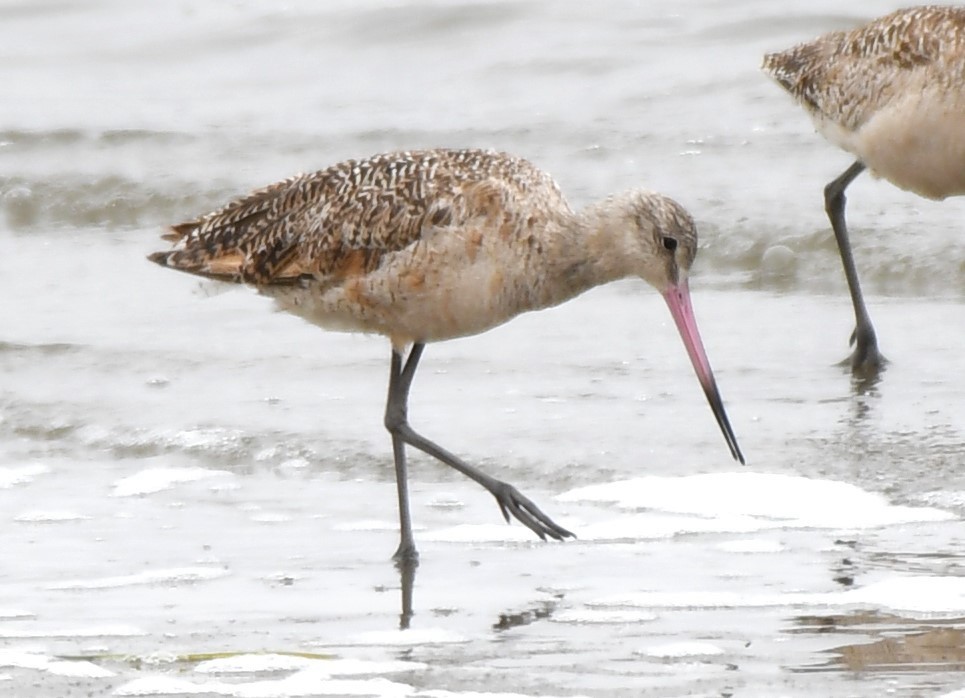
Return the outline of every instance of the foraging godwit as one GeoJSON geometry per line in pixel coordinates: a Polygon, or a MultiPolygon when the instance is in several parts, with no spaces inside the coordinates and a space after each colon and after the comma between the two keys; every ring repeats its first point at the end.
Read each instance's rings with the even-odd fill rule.
{"type": "Polygon", "coordinates": [[[855,311],[856,327],[850,342],[856,346],[849,360],[856,375],[876,376],[884,362],[859,284],[845,222],[845,189],[865,168],[901,188],[935,200],[965,193],[965,7],[926,6],[899,10],[850,32],[833,32],[785,51],[764,56],[763,69],[807,109],[821,135],[856,157],[855,162],[825,187],[825,206],[838,244],[855,311]]]}
{"type": "Polygon", "coordinates": [[[574,214],[552,178],[525,160],[500,153],[477,150],[429,150],[378,155],[362,161],[350,160],[311,174],[303,174],[258,190],[212,213],[172,227],[165,238],[176,242],[173,250],[151,254],[152,262],[206,277],[252,285],[284,309],[325,328],[383,334],[390,339],[392,348],[385,426],[391,434],[398,487],[401,539],[395,558],[403,561],[417,558],[408,503],[405,445],[413,446],[473,479],[494,495],[507,522],[511,514],[543,539],[573,537],[509,484],[490,477],[411,429],[407,417],[408,394],[425,343],[483,332],[523,312],[555,306],[597,285],[631,276],[640,276],[664,294],[707,398],[734,458],[744,461],[731,428],[697,330],[688,289],[688,274],[698,246],[694,221],[676,201],[644,190],[611,197],[574,214]]]}

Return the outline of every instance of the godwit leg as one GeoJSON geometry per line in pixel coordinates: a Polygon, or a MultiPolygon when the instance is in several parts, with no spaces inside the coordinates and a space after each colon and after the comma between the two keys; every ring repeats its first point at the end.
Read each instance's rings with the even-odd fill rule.
{"type": "MultiPolygon", "coordinates": [[[[412,349],[403,369],[401,354],[393,349],[392,353],[389,386],[385,418],[385,424],[391,435],[396,473],[401,538],[399,546],[393,557],[397,564],[409,567],[417,563],[418,556],[412,531],[407,482],[407,468],[404,438],[390,425],[398,421],[400,413],[403,423],[407,418],[407,397],[412,378],[424,345],[416,344],[412,349]]],[[[400,572],[405,570],[400,565],[400,572]]]]}
{"type": "Polygon", "coordinates": [[[408,395],[412,380],[424,347],[423,343],[415,343],[412,348],[403,368],[401,352],[393,350],[389,388],[385,417],[385,426],[392,436],[398,486],[400,512],[401,542],[394,559],[416,558],[417,554],[412,535],[406,481],[406,465],[404,451],[404,443],[410,445],[432,456],[483,486],[495,497],[502,512],[507,521],[513,516],[544,540],[547,536],[558,540],[575,535],[556,524],[531,501],[511,485],[491,477],[466,463],[456,456],[414,431],[408,423],[407,412],[408,395]]]}
{"type": "Polygon", "coordinates": [[[850,244],[845,220],[846,188],[855,178],[865,170],[865,164],[856,160],[845,172],[825,187],[825,200],[826,210],[834,232],[841,257],[855,312],[856,326],[849,343],[855,347],[853,353],[844,363],[850,363],[853,373],[872,377],[879,372],[886,360],[878,351],[876,335],[863,298],[850,244]]]}

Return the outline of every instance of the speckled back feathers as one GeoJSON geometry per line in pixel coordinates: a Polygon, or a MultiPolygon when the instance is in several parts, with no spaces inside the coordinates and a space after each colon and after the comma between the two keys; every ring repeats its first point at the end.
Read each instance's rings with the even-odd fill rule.
{"type": "Polygon", "coordinates": [[[349,160],[317,172],[299,175],[256,191],[198,219],[173,226],[165,237],[177,243],[172,250],[153,254],[150,258],[160,264],[208,277],[263,286],[292,283],[306,276],[321,279],[363,273],[379,267],[387,254],[413,245],[433,230],[459,226],[479,215],[513,216],[512,199],[523,200],[530,210],[570,211],[553,179],[525,160],[488,150],[436,150],[380,154],[364,160],[349,160]]]}
{"type": "Polygon", "coordinates": [[[855,130],[897,95],[924,84],[951,90],[961,90],[965,74],[965,7],[922,6],[897,11],[850,32],[832,32],[784,51],[765,55],[763,69],[803,105],[813,116],[830,120],[849,130],[855,130]]]}

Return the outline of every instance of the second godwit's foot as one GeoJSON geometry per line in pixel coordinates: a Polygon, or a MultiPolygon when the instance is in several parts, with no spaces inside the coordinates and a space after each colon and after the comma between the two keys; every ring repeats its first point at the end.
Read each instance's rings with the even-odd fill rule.
{"type": "Polygon", "coordinates": [[[419,554],[413,543],[400,543],[399,547],[393,555],[392,558],[397,567],[401,568],[409,566],[418,566],[419,554]]]}
{"type": "Polygon", "coordinates": [[[851,355],[841,362],[842,366],[849,367],[855,377],[863,380],[876,379],[884,369],[887,362],[886,358],[881,354],[878,348],[876,336],[873,328],[863,328],[857,327],[852,334],[849,343],[854,349],[851,355]]]}

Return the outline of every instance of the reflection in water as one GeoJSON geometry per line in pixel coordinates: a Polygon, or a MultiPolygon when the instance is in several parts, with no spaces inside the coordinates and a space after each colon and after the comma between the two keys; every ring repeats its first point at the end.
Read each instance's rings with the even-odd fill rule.
{"type": "Polygon", "coordinates": [[[395,564],[400,573],[401,607],[400,621],[399,625],[401,631],[409,628],[412,616],[414,615],[412,606],[415,572],[418,565],[418,559],[408,558],[396,559],[395,564]]]}
{"type": "MultiPolygon", "coordinates": [[[[508,611],[500,613],[498,619],[493,625],[493,629],[500,631],[527,625],[538,620],[549,618],[556,611],[560,594],[554,600],[544,601],[530,608],[519,611],[508,611]]],[[[399,630],[406,630],[410,628],[411,620],[414,615],[413,606],[413,597],[415,574],[418,564],[418,559],[401,559],[394,561],[400,575],[401,607],[399,630]]]]}
{"type": "Polygon", "coordinates": [[[883,369],[876,374],[859,376],[851,375],[851,389],[852,395],[851,404],[852,408],[849,418],[849,424],[853,429],[857,430],[862,428],[871,414],[872,405],[881,399],[878,387],[883,369]]]}
{"type": "MultiPolygon", "coordinates": [[[[838,562],[831,567],[833,581],[846,588],[854,585],[856,570],[855,563],[849,555],[840,558],[838,562]]],[[[858,542],[855,540],[845,540],[839,539],[835,541],[835,546],[844,546],[853,550],[857,549],[858,542]]]]}
{"type": "Polygon", "coordinates": [[[794,619],[796,626],[789,631],[796,634],[811,633],[839,633],[866,635],[870,641],[844,645],[828,650],[831,656],[825,663],[792,669],[799,672],[855,671],[965,671],[965,618],[936,620],[925,623],[918,619],[909,619],[871,611],[861,611],[846,615],[801,616],[794,619]]]}
{"type": "Polygon", "coordinates": [[[851,393],[845,398],[849,408],[841,414],[837,438],[842,463],[850,464],[850,475],[859,481],[872,481],[876,479],[868,471],[875,460],[873,454],[885,453],[889,448],[886,441],[888,435],[882,432],[874,407],[881,402],[881,395],[877,387],[880,373],[872,377],[855,375],[851,376],[851,393]]]}
{"type": "Polygon", "coordinates": [[[896,637],[883,638],[873,643],[842,646],[834,651],[839,655],[833,662],[854,671],[885,670],[911,670],[938,669],[946,671],[965,671],[965,631],[957,628],[944,628],[940,627],[896,637]]]}
{"type": "Polygon", "coordinates": [[[875,389],[879,385],[887,367],[887,360],[882,357],[883,364],[877,367],[852,370],[851,361],[851,356],[835,364],[849,375],[851,390],[857,396],[864,395],[875,389]]]}
{"type": "MultiPolygon", "coordinates": [[[[499,614],[499,618],[493,625],[493,630],[502,631],[521,626],[528,625],[538,620],[544,619],[552,616],[558,604],[557,600],[542,602],[532,608],[526,609],[522,611],[508,611],[499,614]]],[[[562,595],[557,595],[558,599],[562,595]]]]}
{"type": "Polygon", "coordinates": [[[860,373],[851,373],[851,387],[852,391],[856,397],[871,395],[877,396],[877,387],[886,369],[887,363],[876,370],[860,373]]]}

